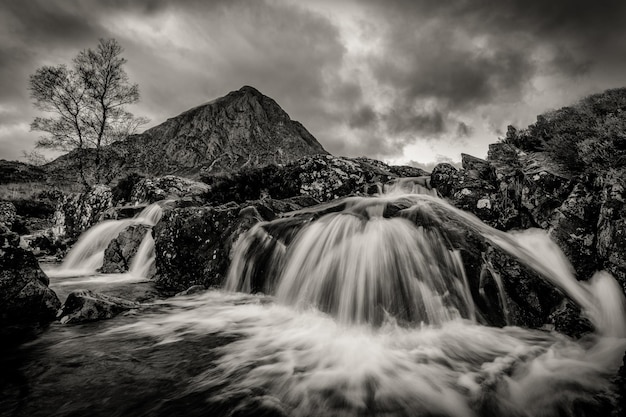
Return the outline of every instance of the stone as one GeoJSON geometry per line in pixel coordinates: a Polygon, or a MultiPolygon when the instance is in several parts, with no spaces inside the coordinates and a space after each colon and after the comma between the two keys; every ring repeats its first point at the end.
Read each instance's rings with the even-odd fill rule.
{"type": "Polygon", "coordinates": [[[487,181],[492,182],[496,180],[496,172],[494,166],[487,161],[467,154],[461,153],[462,161],[462,166],[464,170],[466,170],[471,177],[481,179],[487,181]]]}
{"type": "Polygon", "coordinates": [[[196,294],[201,293],[207,290],[206,286],[200,285],[193,285],[187,289],[176,294],[176,296],[184,296],[196,294]]]}
{"type": "Polygon", "coordinates": [[[8,244],[0,248],[0,327],[2,333],[9,332],[13,329],[18,329],[44,325],[54,320],[57,311],[61,304],[56,294],[48,286],[49,282],[48,278],[39,266],[36,258],[31,252],[8,244]]]}
{"type": "Polygon", "coordinates": [[[207,184],[189,179],[172,175],[168,175],[158,178],[148,178],[140,180],[132,189],[130,200],[132,204],[150,204],[161,200],[182,198],[183,197],[195,197],[200,196],[207,192],[209,188],[207,184]]]}
{"type": "MultiPolygon", "coordinates": [[[[351,195],[370,195],[373,189],[397,177],[387,164],[367,158],[348,158],[325,155],[313,155],[303,157],[284,166],[271,165],[264,167],[241,171],[228,175],[216,175],[203,177],[203,181],[209,184],[210,190],[205,196],[207,204],[216,205],[232,201],[239,203],[269,198],[276,200],[305,196],[323,202],[351,195]]],[[[406,173],[422,173],[410,170],[406,173]]]]}
{"type": "Polygon", "coordinates": [[[615,276],[626,293],[626,206],[624,201],[626,196],[624,178],[610,178],[602,189],[600,212],[597,229],[597,241],[596,246],[598,257],[598,261],[601,266],[615,276]]]}
{"type": "Polygon", "coordinates": [[[154,228],[156,274],[154,279],[159,287],[181,291],[195,285],[202,285],[206,287],[221,285],[228,267],[231,235],[239,218],[240,207],[217,206],[219,207],[191,207],[170,209],[165,211],[160,221],[154,228]]]}
{"type": "Polygon", "coordinates": [[[102,214],[112,207],[112,195],[111,190],[108,186],[100,185],[96,185],[87,192],[67,195],[60,200],[55,210],[53,233],[55,238],[67,237],[71,239],[76,239],[84,231],[98,222],[102,214]]]}
{"type": "Polygon", "coordinates": [[[3,223],[8,229],[12,228],[13,224],[16,220],[17,214],[15,206],[11,202],[5,201],[0,201],[0,223],[3,223]]]}
{"type": "Polygon", "coordinates": [[[576,270],[579,279],[589,279],[600,266],[597,261],[596,240],[597,226],[600,207],[599,195],[583,183],[577,183],[569,195],[563,202],[560,207],[555,210],[550,221],[549,235],[559,246],[576,270]]]}
{"type": "Polygon", "coordinates": [[[458,169],[452,165],[447,163],[440,163],[434,167],[431,173],[431,186],[437,189],[443,197],[448,197],[452,195],[454,191],[458,186],[458,181],[460,177],[458,169]]]}
{"type": "Polygon", "coordinates": [[[103,273],[119,273],[128,272],[139,247],[147,233],[151,233],[151,227],[141,224],[134,224],[121,231],[118,236],[111,241],[105,250],[103,264],[100,270],[103,273]]]}
{"type": "Polygon", "coordinates": [[[60,322],[64,324],[74,324],[94,321],[112,318],[122,312],[140,307],[138,303],[100,293],[96,293],[89,290],[81,289],[73,291],[69,294],[58,315],[60,322]]]}

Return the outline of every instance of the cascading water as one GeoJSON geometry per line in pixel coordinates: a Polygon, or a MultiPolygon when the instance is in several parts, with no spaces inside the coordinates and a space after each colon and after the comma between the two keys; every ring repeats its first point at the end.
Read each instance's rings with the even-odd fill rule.
{"type": "MultiPolygon", "coordinates": [[[[34,356],[42,361],[31,374],[39,382],[26,396],[20,416],[47,415],[47,410],[33,409],[39,394],[46,403],[62,403],[66,415],[216,415],[337,416],[561,417],[608,416],[616,409],[615,388],[610,381],[619,368],[626,345],[624,298],[611,275],[602,271],[589,282],[576,282],[571,266],[545,233],[534,230],[511,235],[491,228],[435,196],[406,193],[398,188],[376,198],[351,198],[296,212],[270,222],[258,223],[237,241],[225,289],[167,299],[148,306],[139,316],[119,316],[86,336],[91,326],[66,327],[56,341],[53,334],[39,343],[45,347],[34,356]],[[453,243],[478,236],[527,266],[577,302],[596,329],[578,341],[554,331],[486,325],[477,299],[481,293],[464,269],[464,255],[453,243]],[[104,363],[113,375],[99,376],[104,363]],[[103,398],[102,384],[114,391],[103,398]],[[71,331],[80,332],[76,338],[67,337],[71,331]],[[68,389],[77,393],[68,401],[68,389]]],[[[421,182],[405,181],[398,186],[420,192],[421,182]]]]}
{"type": "MultiPolygon", "coordinates": [[[[543,231],[533,230],[515,234],[501,233],[433,195],[413,195],[396,188],[377,198],[348,198],[331,213],[310,220],[287,245],[275,229],[274,222],[257,224],[238,244],[225,289],[232,291],[257,289],[274,295],[279,304],[296,307],[300,312],[294,316],[289,307],[250,306],[249,314],[234,314],[230,322],[226,313],[198,326],[233,326],[222,331],[246,335],[246,339],[227,346],[217,368],[209,370],[198,380],[195,390],[217,389],[226,385],[242,390],[262,386],[289,408],[289,415],[346,415],[553,416],[606,415],[614,406],[609,376],[618,370],[626,347],[626,316],[621,288],[607,272],[599,272],[589,282],[578,282],[563,254],[543,231]],[[597,331],[578,342],[558,333],[511,327],[499,328],[480,325],[475,318],[475,307],[458,251],[448,249],[446,229],[451,218],[544,277],[580,306],[597,331]],[[273,269],[266,268],[267,259],[273,259],[273,269]]],[[[170,330],[177,334],[180,324],[174,324],[170,330]]]]}
{"type": "MultiPolygon", "coordinates": [[[[104,221],[97,224],[82,234],[78,241],[68,254],[59,268],[47,271],[48,275],[57,277],[62,276],[77,276],[94,274],[102,265],[105,251],[111,241],[122,231],[129,226],[135,224],[141,224],[153,226],[158,222],[162,214],[160,203],[155,203],[148,206],[133,218],[129,219],[104,221]]],[[[154,243],[151,239],[145,238],[141,245],[130,272],[138,272],[149,270],[150,266],[146,264],[154,261],[150,256],[153,252],[154,243]],[[137,257],[142,261],[141,265],[137,257]]]]}

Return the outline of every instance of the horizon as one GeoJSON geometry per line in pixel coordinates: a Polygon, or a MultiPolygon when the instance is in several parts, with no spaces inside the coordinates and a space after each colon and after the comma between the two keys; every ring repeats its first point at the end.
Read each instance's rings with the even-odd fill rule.
{"type": "Polygon", "coordinates": [[[28,77],[41,66],[68,63],[81,50],[96,47],[99,38],[116,38],[123,47],[130,81],[139,84],[142,99],[128,110],[151,119],[147,129],[196,106],[223,96],[248,84],[276,101],[293,119],[298,121],[334,156],[365,156],[396,164],[420,164],[424,166],[440,162],[459,162],[461,152],[485,158],[488,145],[504,135],[509,124],[523,129],[541,113],[572,104],[591,94],[626,85],[626,57],[617,53],[626,43],[626,5],[614,0],[598,4],[559,1],[549,8],[541,2],[455,2],[445,5],[427,1],[349,1],[340,3],[324,0],[303,4],[294,0],[183,2],[144,0],[121,5],[114,2],[48,1],[0,3],[0,141],[0,159],[23,160],[22,151],[32,151],[39,134],[28,129],[37,114],[28,95],[28,77]]]}

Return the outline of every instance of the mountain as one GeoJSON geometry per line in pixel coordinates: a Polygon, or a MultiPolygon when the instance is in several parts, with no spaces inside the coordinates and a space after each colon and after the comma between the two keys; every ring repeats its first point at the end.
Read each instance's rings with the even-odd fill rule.
{"type": "MultiPolygon", "coordinates": [[[[244,167],[260,166],[272,163],[283,164],[307,155],[328,154],[317,140],[299,122],[291,120],[289,116],[275,101],[249,85],[229,93],[225,96],[186,111],[142,133],[112,144],[102,150],[108,177],[119,177],[132,171],[151,176],[173,174],[196,178],[201,173],[231,171],[244,167]]],[[[73,151],[50,163],[47,168],[54,171],[78,167],[78,151],[73,151]]],[[[94,168],[95,150],[83,150],[83,158],[87,161],[86,166],[94,168]]]]}

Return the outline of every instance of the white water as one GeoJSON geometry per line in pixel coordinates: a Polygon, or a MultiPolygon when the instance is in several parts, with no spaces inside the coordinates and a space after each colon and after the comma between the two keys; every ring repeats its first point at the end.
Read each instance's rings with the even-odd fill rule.
{"type": "MultiPolygon", "coordinates": [[[[59,268],[46,271],[49,276],[56,277],[94,275],[102,265],[105,251],[111,241],[122,231],[129,226],[135,224],[142,224],[153,227],[159,220],[162,214],[162,209],[158,202],[148,206],[132,219],[114,220],[105,221],[97,224],[82,234],[77,242],[67,255],[59,268]]],[[[153,251],[153,241],[149,239],[144,239],[145,244],[141,244],[136,258],[140,256],[143,263],[154,262],[150,255],[153,251]]],[[[133,262],[132,272],[136,275],[149,270],[149,266],[133,262]]]]}
{"type": "Polygon", "coordinates": [[[438,326],[403,327],[390,320],[379,327],[343,324],[316,309],[298,310],[275,303],[269,297],[211,291],[200,295],[174,298],[165,302],[166,310],[132,324],[114,329],[109,334],[149,335],[156,338],[157,345],[192,342],[205,335],[232,336],[238,339],[218,349],[221,357],[188,384],[187,392],[206,392],[209,410],[212,401],[221,401],[241,394],[273,401],[290,416],[351,416],[370,415],[393,416],[563,416],[596,415],[600,407],[610,403],[611,387],[608,376],[616,372],[626,345],[625,340],[595,336],[579,343],[559,334],[513,327],[498,328],[482,326],[467,320],[455,319],[438,326]],[[592,411],[581,412],[582,406],[592,411]]]}
{"type": "Polygon", "coordinates": [[[115,327],[102,337],[121,338],[142,335],[153,337],[158,346],[197,342],[208,335],[235,339],[218,349],[219,357],[188,383],[187,394],[204,393],[209,416],[212,404],[243,396],[256,397],[292,416],[545,416],[597,416],[612,408],[611,376],[619,369],[626,345],[624,296],[611,275],[601,271],[589,282],[578,282],[560,250],[541,230],[509,235],[488,227],[474,217],[452,207],[434,196],[396,193],[372,199],[349,199],[344,212],[328,214],[304,227],[288,246],[283,237],[269,234],[260,223],[238,242],[227,283],[227,290],[253,291],[256,271],[269,275],[263,290],[273,296],[214,291],[162,301],[158,312],[144,315],[134,323],[115,327]],[[439,233],[416,226],[404,217],[383,218],[385,204],[399,200],[407,207],[403,212],[438,222],[438,209],[455,215],[462,223],[535,270],[581,306],[597,331],[577,341],[557,333],[512,327],[497,328],[476,324],[474,306],[458,251],[447,250],[439,233]]]}
{"type": "Polygon", "coordinates": [[[244,339],[227,346],[217,368],[209,370],[195,382],[197,390],[226,386],[233,390],[266,387],[269,395],[278,398],[290,415],[336,415],[557,416],[600,415],[610,408],[611,378],[620,366],[626,347],[626,312],[623,291],[611,275],[601,270],[588,282],[577,281],[568,260],[545,232],[535,229],[512,235],[493,229],[474,217],[431,195],[408,194],[398,190],[374,199],[347,198],[343,212],[327,214],[304,228],[287,248],[266,231],[262,223],[249,232],[257,244],[243,237],[237,246],[226,288],[230,290],[250,290],[251,271],[268,270],[252,264],[267,257],[276,260],[277,278],[268,277],[272,284],[266,287],[280,305],[256,303],[229,308],[227,295],[215,293],[187,301],[187,312],[169,317],[168,324],[158,330],[152,322],[139,324],[140,331],[161,335],[171,342],[185,322],[185,331],[222,332],[242,335],[244,339]],[[477,324],[473,318],[473,305],[457,252],[446,250],[440,235],[428,233],[403,217],[383,218],[385,203],[400,202],[409,218],[413,215],[447,228],[439,214],[443,211],[540,274],[579,305],[596,330],[578,342],[557,333],[512,327],[494,328],[477,324]],[[220,305],[215,311],[201,311],[207,302],[220,305]],[[197,313],[205,319],[194,319],[197,313]]]}

